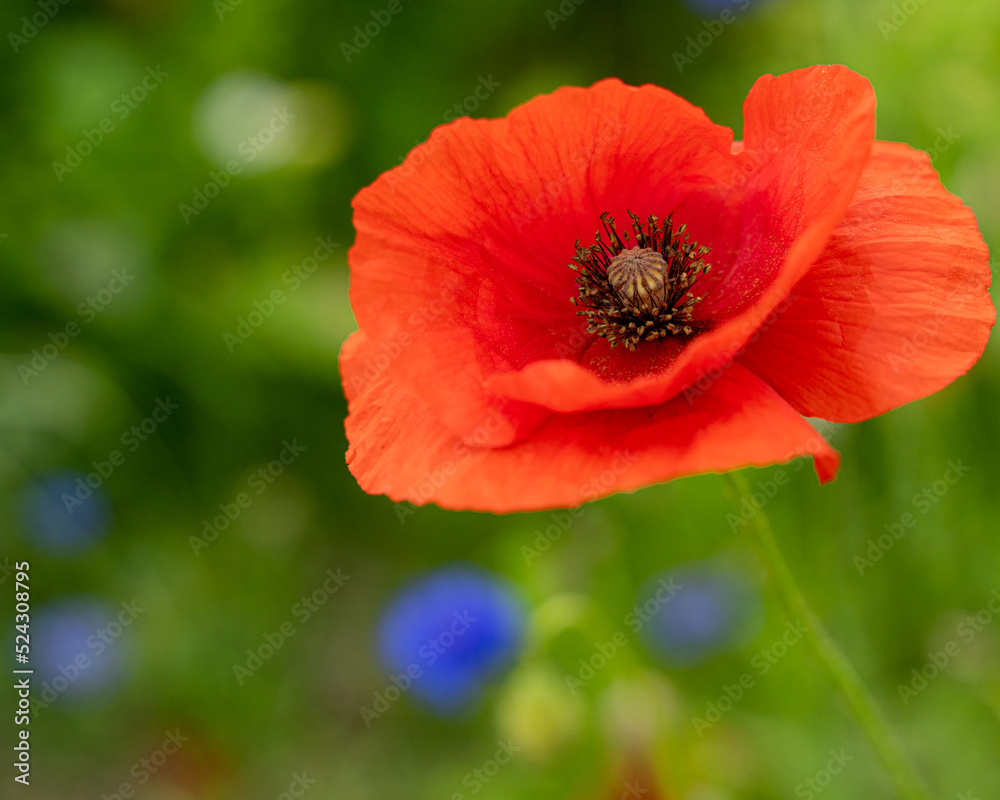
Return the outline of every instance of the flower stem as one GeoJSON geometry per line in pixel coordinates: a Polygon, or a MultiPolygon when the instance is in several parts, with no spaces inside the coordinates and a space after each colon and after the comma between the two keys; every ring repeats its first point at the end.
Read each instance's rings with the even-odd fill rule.
{"type": "MultiPolygon", "coordinates": [[[[759,509],[746,526],[753,547],[768,573],[771,585],[791,621],[802,620],[806,623],[805,637],[827,672],[829,678],[845,700],[880,757],[886,770],[893,780],[900,796],[906,800],[931,800],[930,792],[876,704],[874,699],[851,663],[831,637],[808,603],[791,572],[780,550],[767,517],[759,509]]],[[[750,497],[751,491],[743,475],[739,472],[726,474],[738,496],[750,497]]]]}

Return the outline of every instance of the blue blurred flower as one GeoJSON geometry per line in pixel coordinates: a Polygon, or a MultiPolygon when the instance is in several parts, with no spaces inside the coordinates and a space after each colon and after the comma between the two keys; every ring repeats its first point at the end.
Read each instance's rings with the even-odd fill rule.
{"type": "Polygon", "coordinates": [[[478,698],[485,683],[497,676],[512,663],[520,647],[525,625],[524,610],[507,582],[498,576],[474,567],[455,565],[440,569],[420,578],[399,592],[382,614],[377,633],[379,655],[386,669],[399,674],[409,671],[413,678],[410,690],[414,697],[438,713],[449,714],[468,706],[478,698]]]}
{"type": "Polygon", "coordinates": [[[642,624],[639,636],[652,653],[668,663],[684,666],[700,662],[712,654],[740,645],[755,633],[761,623],[761,603],[756,585],[741,571],[709,562],[705,562],[652,576],[638,591],[634,612],[642,624]],[[664,586],[676,588],[673,593],[664,590],[664,586]]]}
{"type": "Polygon", "coordinates": [[[98,599],[80,596],[61,598],[42,606],[32,614],[30,665],[35,671],[34,696],[49,705],[61,696],[79,696],[97,692],[110,686],[121,674],[124,662],[121,644],[113,641],[122,629],[117,623],[116,610],[98,599]]]}
{"type": "Polygon", "coordinates": [[[96,543],[108,530],[111,516],[109,504],[102,486],[94,489],[87,485],[87,475],[79,472],[61,472],[43,476],[26,486],[22,498],[22,518],[28,538],[44,550],[63,555],[79,553],[96,543]]]}

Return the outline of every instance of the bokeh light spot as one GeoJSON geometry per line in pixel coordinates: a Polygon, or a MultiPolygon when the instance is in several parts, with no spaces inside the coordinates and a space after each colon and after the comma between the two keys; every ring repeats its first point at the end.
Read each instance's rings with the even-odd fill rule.
{"type": "Polygon", "coordinates": [[[41,477],[25,487],[22,502],[22,517],[25,532],[30,541],[46,551],[61,555],[73,555],[89,549],[107,533],[111,520],[111,510],[103,486],[93,487],[87,483],[88,475],[78,472],[62,472],[41,477]]]}
{"type": "Polygon", "coordinates": [[[409,692],[419,701],[440,714],[452,714],[474,703],[485,685],[511,664],[520,647],[525,623],[524,612],[510,585],[500,577],[474,567],[454,565],[427,574],[400,591],[385,610],[378,624],[377,638],[379,655],[386,669],[395,674],[420,670],[409,692]]]}

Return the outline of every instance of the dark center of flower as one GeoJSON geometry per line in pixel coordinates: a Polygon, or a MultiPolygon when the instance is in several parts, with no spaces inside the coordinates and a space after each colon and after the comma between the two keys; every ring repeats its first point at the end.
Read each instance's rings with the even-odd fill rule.
{"type": "Polygon", "coordinates": [[[606,212],[600,215],[607,241],[597,231],[594,245],[582,248],[578,239],[575,244],[576,253],[570,268],[578,273],[579,295],[571,301],[580,307],[579,314],[587,317],[587,331],[608,339],[612,347],[620,342],[633,351],[640,341],[651,341],[668,336],[692,336],[697,326],[692,320],[692,307],[703,298],[690,291],[699,278],[712,268],[702,257],[711,249],[688,241],[685,224],[674,230],[671,214],[663,222],[655,216],[648,216],[645,231],[641,219],[630,211],[636,244],[629,246],[629,232],[624,232],[624,240],[616,231],[614,219],[606,212]]]}

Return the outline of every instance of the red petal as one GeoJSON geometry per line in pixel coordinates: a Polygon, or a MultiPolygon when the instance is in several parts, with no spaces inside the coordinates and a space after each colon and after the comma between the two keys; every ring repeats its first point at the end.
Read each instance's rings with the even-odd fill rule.
{"type": "Polygon", "coordinates": [[[844,67],[813,67],[757,81],[745,102],[746,137],[736,156],[739,169],[746,171],[738,254],[733,265],[697,291],[709,294],[698,308],[720,323],[716,329],[696,337],[679,353],[675,344],[640,348],[634,353],[612,349],[600,339],[580,364],[551,359],[537,360],[518,371],[497,374],[488,380],[488,388],[511,399],[533,402],[559,412],[635,406],[666,401],[736,353],[815,261],[849,205],[871,148],[874,131],[874,96],[868,81],[844,67]]]}
{"type": "MultiPolygon", "coordinates": [[[[352,272],[351,301],[361,329],[390,348],[403,336],[410,338],[405,357],[393,359],[388,371],[440,411],[447,426],[467,436],[496,401],[482,385],[495,372],[516,370],[540,358],[578,357],[589,340],[570,300],[577,293],[574,274],[568,267],[576,238],[591,240],[604,210],[625,221],[626,206],[647,214],[685,207],[705,221],[705,229],[736,231],[737,224],[723,225],[727,200],[717,189],[733,190],[732,131],[711,123],[703,112],[667,90],[651,86],[633,88],[609,79],[589,89],[567,88],[534,100],[499,120],[460,120],[438,129],[428,142],[412,151],[405,163],[359,193],[354,202],[357,240],[349,255],[352,272]]],[[[506,425],[509,440],[532,422],[518,418],[517,424],[506,425]]]]}
{"type": "Polygon", "coordinates": [[[847,422],[862,420],[941,389],[970,368],[983,352],[997,313],[988,292],[991,280],[988,252],[971,211],[942,186],[927,154],[901,144],[878,142],[866,167],[855,199],[816,265],[793,290],[794,300],[740,360],[767,381],[803,414],[847,422]]]}
{"type": "MultiPolygon", "coordinates": [[[[350,445],[347,462],[364,491],[387,494],[392,500],[501,513],[573,506],[596,498],[685,475],[784,462],[801,455],[812,455],[822,482],[834,478],[840,458],[822,437],[764,382],[736,364],[692,405],[680,398],[656,407],[552,416],[531,435],[516,444],[496,449],[475,448],[456,437],[428,404],[382,375],[352,394],[346,428],[350,445]]],[[[340,354],[343,374],[358,374],[361,362],[379,350],[361,333],[353,335],[340,354]]],[[[502,419],[497,412],[480,419],[481,441],[487,441],[502,419]]]]}

